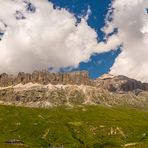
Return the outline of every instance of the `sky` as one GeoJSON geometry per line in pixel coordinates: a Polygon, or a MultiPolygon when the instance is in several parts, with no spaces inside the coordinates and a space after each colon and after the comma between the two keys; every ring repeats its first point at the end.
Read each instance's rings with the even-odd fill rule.
{"type": "MultiPolygon", "coordinates": [[[[104,34],[102,30],[101,32],[101,28],[105,25],[105,19],[112,1],[110,0],[104,0],[106,1],[100,0],[61,0],[63,1],[55,0],[48,0],[51,2],[56,6],[54,7],[64,8],[68,10],[68,11],[72,13],[77,17],[83,15],[85,15],[89,7],[91,9],[91,13],[87,21],[88,25],[92,28],[97,32],[97,35],[98,41],[103,40],[104,40],[104,34]]],[[[105,73],[108,73],[114,62],[116,57],[119,55],[120,51],[120,49],[116,50],[112,50],[104,53],[99,54],[95,53],[95,54],[91,56],[88,62],[80,62],[79,66],[77,68],[73,68],[72,71],[79,70],[85,70],[89,71],[89,74],[92,79],[94,79],[100,76],[105,73]]],[[[64,70],[63,68],[60,70],[65,71],[67,71],[67,67],[66,70],[64,70]]]]}
{"type": "Polygon", "coordinates": [[[1,50],[0,59],[0,73],[6,72],[15,74],[21,71],[27,72],[31,72],[35,70],[48,69],[52,72],[63,72],[79,70],[85,70],[89,71],[90,78],[94,79],[105,73],[110,73],[116,75],[124,75],[141,81],[148,82],[148,23],[148,0],[127,0],[129,1],[121,0],[6,0],[8,1],[0,0],[0,52],[1,50]]]}

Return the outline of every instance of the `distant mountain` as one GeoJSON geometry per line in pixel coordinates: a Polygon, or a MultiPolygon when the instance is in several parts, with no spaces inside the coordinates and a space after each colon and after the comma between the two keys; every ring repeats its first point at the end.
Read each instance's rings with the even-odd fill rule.
{"type": "Polygon", "coordinates": [[[85,71],[80,71],[68,73],[50,73],[47,71],[34,71],[32,74],[21,72],[17,76],[9,75],[5,73],[0,75],[0,104],[12,104],[25,106],[36,107],[44,107],[65,105],[69,105],[71,106],[75,105],[92,104],[96,104],[94,105],[100,104],[108,106],[123,105],[129,106],[140,107],[144,108],[148,107],[148,83],[143,83],[134,79],[129,78],[124,76],[115,76],[108,74],[106,74],[94,80],[89,79],[88,73],[85,71]]]}

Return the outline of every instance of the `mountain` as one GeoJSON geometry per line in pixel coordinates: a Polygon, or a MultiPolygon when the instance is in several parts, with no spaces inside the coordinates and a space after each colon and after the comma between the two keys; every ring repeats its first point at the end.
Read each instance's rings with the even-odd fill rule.
{"type": "Polygon", "coordinates": [[[34,71],[32,74],[28,73],[20,72],[17,76],[11,75],[4,73],[0,75],[0,104],[12,104],[33,107],[47,107],[52,106],[71,105],[69,106],[88,104],[86,105],[96,104],[100,104],[110,106],[118,105],[122,105],[147,108],[148,104],[148,83],[143,83],[139,81],[123,76],[114,76],[109,74],[105,74],[98,78],[94,80],[89,79],[87,71],[79,71],[68,73],[50,73],[47,71],[34,71]]]}
{"type": "Polygon", "coordinates": [[[148,127],[147,129],[148,121],[147,111],[148,103],[148,84],[123,76],[116,76],[108,74],[105,74],[94,80],[89,79],[88,73],[85,71],[66,73],[50,73],[46,71],[34,71],[32,74],[20,72],[15,76],[4,73],[0,75],[0,143],[0,147],[14,148],[21,147],[33,147],[37,148],[58,147],[68,148],[75,147],[81,148],[90,147],[96,148],[119,147],[136,147],[143,148],[148,147],[148,127]]]}

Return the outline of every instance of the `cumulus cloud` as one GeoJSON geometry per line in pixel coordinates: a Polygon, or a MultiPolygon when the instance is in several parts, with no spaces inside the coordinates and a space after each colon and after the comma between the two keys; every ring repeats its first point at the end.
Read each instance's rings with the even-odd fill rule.
{"type": "Polygon", "coordinates": [[[87,61],[92,54],[107,51],[115,48],[121,43],[117,35],[107,40],[107,42],[97,42],[97,33],[92,28],[88,26],[87,21],[88,17],[91,12],[89,8],[87,15],[81,18],[81,22],[79,24],[73,14],[64,9],[53,8],[53,4],[47,0],[0,0],[0,39],[0,73],[5,72],[11,73],[15,73],[20,71],[31,72],[36,69],[46,69],[52,67],[57,70],[62,67],[69,67],[71,66],[76,67],[82,61],[87,61]]]}
{"type": "Polygon", "coordinates": [[[148,15],[147,11],[148,5],[148,1],[146,0],[114,0],[110,9],[108,13],[105,27],[103,29],[106,34],[106,39],[110,33],[116,28],[118,28],[118,36],[123,45],[121,49],[122,51],[121,53],[116,60],[112,68],[111,69],[110,73],[117,75],[120,75],[118,74],[129,76],[129,77],[148,82],[148,15]]]}

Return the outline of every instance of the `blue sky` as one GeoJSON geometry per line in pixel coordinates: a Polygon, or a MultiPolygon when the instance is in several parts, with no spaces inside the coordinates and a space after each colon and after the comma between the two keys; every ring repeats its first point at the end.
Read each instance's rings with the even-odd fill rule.
{"type": "Polygon", "coordinates": [[[9,73],[17,73],[21,71],[27,72],[31,72],[35,70],[48,69],[52,72],[64,72],[78,70],[85,70],[89,71],[90,77],[95,78],[105,73],[109,73],[115,75],[124,75],[144,82],[148,82],[148,49],[147,51],[148,43],[148,0],[130,0],[126,1],[122,0],[43,0],[45,1],[37,0],[16,1],[8,0],[6,1],[2,1],[0,5],[0,52],[1,50],[0,59],[0,73],[6,72],[9,73]],[[106,13],[109,16],[106,18],[106,13]]]}
{"type": "MultiPolygon", "coordinates": [[[[111,3],[111,0],[69,0],[48,0],[51,2],[56,6],[54,7],[65,8],[72,13],[78,18],[78,16],[85,15],[88,9],[88,7],[90,8],[92,13],[91,14],[88,20],[88,25],[90,26],[97,32],[98,36],[98,40],[103,40],[104,35],[101,29],[104,26],[105,22],[104,20],[107,13],[109,7],[111,3]]],[[[119,55],[120,51],[121,50],[113,50],[115,51],[110,51],[105,53],[92,55],[89,61],[80,63],[78,68],[72,70],[85,70],[89,71],[89,74],[91,78],[95,78],[105,73],[108,73],[110,68],[113,64],[117,56],[119,55]]],[[[64,69],[61,70],[64,71],[64,69]]]]}

